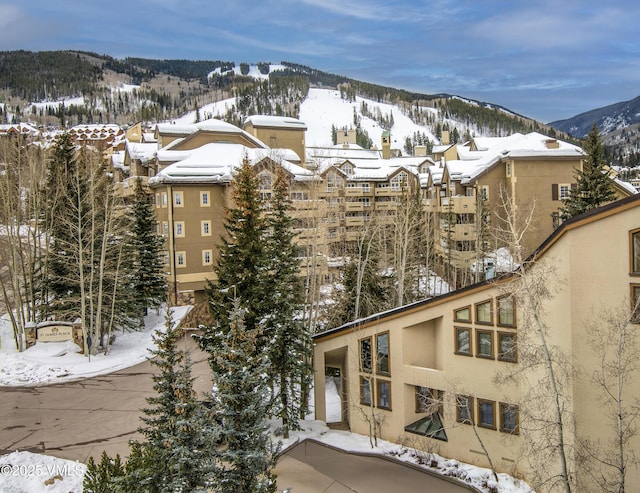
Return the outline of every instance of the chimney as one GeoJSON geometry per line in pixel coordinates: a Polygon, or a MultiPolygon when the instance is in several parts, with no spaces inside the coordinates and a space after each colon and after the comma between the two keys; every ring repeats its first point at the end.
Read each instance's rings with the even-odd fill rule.
{"type": "Polygon", "coordinates": [[[381,141],[382,147],[382,158],[385,159],[390,159],[391,155],[391,144],[390,131],[386,130],[382,133],[381,141]]]}
{"type": "Polygon", "coordinates": [[[418,146],[414,146],[414,156],[419,157],[426,157],[427,155],[427,147],[424,145],[416,145],[418,146]]]}
{"type": "Polygon", "coordinates": [[[447,130],[443,130],[441,133],[441,141],[442,145],[448,145],[450,144],[450,140],[449,131],[447,130]]]}

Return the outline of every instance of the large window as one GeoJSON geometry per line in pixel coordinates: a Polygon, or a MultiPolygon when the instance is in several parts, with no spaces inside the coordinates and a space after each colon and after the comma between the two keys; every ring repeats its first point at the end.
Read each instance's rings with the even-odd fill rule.
{"type": "Polygon", "coordinates": [[[633,274],[640,275],[640,229],[630,232],[630,240],[631,244],[630,246],[631,258],[631,273],[633,274]]]}
{"type": "Polygon", "coordinates": [[[492,305],[491,300],[487,300],[487,301],[479,303],[475,305],[476,323],[481,324],[492,324],[492,305]]]}
{"type": "Polygon", "coordinates": [[[468,306],[463,308],[457,309],[454,312],[454,321],[459,322],[471,322],[471,308],[472,307],[468,306]]]}
{"type": "Polygon", "coordinates": [[[212,264],[212,249],[202,250],[202,262],[204,266],[208,266],[212,264]]]}
{"type": "Polygon", "coordinates": [[[497,299],[497,311],[498,319],[497,323],[501,326],[512,327],[516,327],[515,305],[515,301],[513,296],[504,296],[497,299]]]}
{"type": "Polygon", "coordinates": [[[381,374],[387,375],[390,373],[389,358],[389,334],[390,333],[386,332],[381,334],[376,335],[376,373],[381,374]]]}
{"type": "Polygon", "coordinates": [[[482,399],[478,399],[478,425],[485,428],[496,429],[495,412],[495,403],[496,402],[482,399]]]}
{"type": "Polygon", "coordinates": [[[371,406],[372,404],[372,393],[371,378],[367,377],[360,377],[360,403],[364,405],[371,406]]]}
{"type": "Polygon", "coordinates": [[[200,206],[203,207],[209,207],[210,205],[210,196],[208,191],[201,191],[200,194],[200,206]]]}
{"type": "Polygon", "coordinates": [[[201,235],[204,236],[211,236],[211,221],[207,220],[203,221],[201,221],[201,235]]]}
{"type": "Polygon", "coordinates": [[[494,358],[493,349],[493,331],[481,330],[476,330],[476,345],[477,343],[476,353],[477,357],[493,359],[494,358]]]}
{"type": "Polygon", "coordinates": [[[500,431],[507,433],[515,434],[519,434],[519,411],[518,406],[504,403],[500,403],[500,415],[501,419],[500,426],[500,431]]]}
{"type": "Polygon", "coordinates": [[[631,308],[632,312],[631,321],[633,323],[640,323],[640,284],[631,284],[631,308]]]}
{"type": "Polygon", "coordinates": [[[462,423],[469,424],[473,423],[473,397],[465,395],[456,395],[456,421],[462,423]]]}
{"type": "Polygon", "coordinates": [[[502,361],[511,362],[517,362],[517,353],[516,334],[512,333],[502,332],[498,332],[498,359],[502,361]]]}
{"type": "Polygon", "coordinates": [[[456,346],[455,350],[456,354],[471,356],[471,329],[465,328],[455,328],[455,338],[456,346]]]}
{"type": "Polygon", "coordinates": [[[429,414],[442,413],[442,391],[426,387],[416,386],[415,389],[416,413],[425,413],[429,414]]]}
{"type": "Polygon", "coordinates": [[[178,237],[184,237],[185,235],[185,225],[183,221],[176,221],[175,224],[175,236],[178,237]]]}
{"type": "Polygon", "coordinates": [[[186,253],[182,251],[178,252],[176,252],[176,267],[181,268],[187,267],[186,266],[186,253]]]}
{"type": "Polygon", "coordinates": [[[360,363],[360,371],[369,373],[372,372],[372,341],[370,337],[359,340],[360,363]]]}
{"type": "Polygon", "coordinates": [[[382,409],[391,410],[391,382],[384,380],[377,380],[377,407],[382,409]]]}

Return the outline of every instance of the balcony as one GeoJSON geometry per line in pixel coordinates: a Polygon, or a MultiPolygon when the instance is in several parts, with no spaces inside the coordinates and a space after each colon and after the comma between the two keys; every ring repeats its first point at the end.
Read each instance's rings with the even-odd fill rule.
{"type": "Polygon", "coordinates": [[[345,210],[348,211],[362,211],[369,210],[370,206],[370,202],[346,202],[345,210]]]}
{"type": "Polygon", "coordinates": [[[444,210],[449,211],[453,213],[474,213],[476,209],[476,197],[470,196],[454,196],[450,197],[441,197],[441,208],[444,210]]]}

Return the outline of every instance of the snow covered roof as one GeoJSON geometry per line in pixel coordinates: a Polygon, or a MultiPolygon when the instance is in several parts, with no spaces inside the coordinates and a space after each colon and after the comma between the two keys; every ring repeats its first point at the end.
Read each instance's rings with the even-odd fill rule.
{"type": "Polygon", "coordinates": [[[157,143],[139,143],[127,141],[126,146],[126,150],[132,160],[138,160],[142,162],[147,162],[153,158],[157,149],[157,143]]]}
{"type": "Polygon", "coordinates": [[[156,125],[155,135],[165,134],[166,135],[176,135],[186,137],[200,131],[222,134],[228,134],[241,135],[257,147],[268,148],[263,142],[249,133],[229,123],[214,118],[191,124],[160,123],[156,125]]]}
{"type": "MultiPolygon", "coordinates": [[[[281,158],[277,150],[269,149],[250,148],[240,144],[215,142],[207,144],[189,151],[163,151],[167,153],[182,153],[181,159],[167,167],[150,180],[150,184],[183,182],[218,183],[226,183],[231,181],[236,170],[242,163],[245,156],[251,164],[256,164],[266,158],[271,158],[285,169],[294,175],[294,179],[301,181],[312,179],[314,175],[311,171],[281,158]]],[[[158,151],[159,158],[162,151],[158,151]]]]}
{"type": "Polygon", "coordinates": [[[447,172],[452,179],[467,183],[497,163],[503,158],[546,157],[573,157],[578,158],[585,155],[584,151],[579,147],[569,143],[551,138],[536,132],[525,134],[516,133],[507,137],[477,137],[471,143],[457,146],[456,148],[459,159],[447,161],[445,165],[447,172]]]}
{"type": "Polygon", "coordinates": [[[293,129],[306,130],[307,128],[305,123],[298,119],[290,117],[259,115],[253,115],[246,119],[244,124],[250,124],[256,127],[273,127],[287,129],[293,129]]]}

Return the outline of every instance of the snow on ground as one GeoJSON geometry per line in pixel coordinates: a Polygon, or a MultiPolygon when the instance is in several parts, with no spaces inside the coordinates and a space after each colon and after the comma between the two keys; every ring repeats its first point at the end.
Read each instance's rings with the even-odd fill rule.
{"type": "MultiPolygon", "coordinates": [[[[154,348],[152,336],[156,328],[164,329],[165,311],[152,311],[145,319],[145,329],[141,331],[116,332],[116,339],[107,356],[99,354],[90,358],[78,353],[79,348],[71,342],[49,343],[39,343],[21,353],[16,350],[11,326],[6,316],[0,319],[0,386],[32,386],[80,379],[113,372],[145,361],[149,356],[149,350],[154,348]]],[[[173,307],[173,318],[176,324],[189,312],[191,306],[173,307]]]]}
{"type": "Polygon", "coordinates": [[[51,108],[55,111],[59,110],[60,106],[63,105],[67,108],[72,105],[77,106],[85,106],[85,101],[83,96],[79,97],[71,98],[67,98],[55,101],[49,101],[35,102],[31,103],[28,107],[24,109],[23,114],[30,114],[32,110],[32,107],[35,107],[37,111],[47,111],[48,108],[51,108]]]}
{"type": "MultiPolygon", "coordinates": [[[[0,385],[36,385],[88,377],[107,373],[142,362],[149,356],[148,349],[154,346],[150,337],[156,328],[164,328],[164,313],[154,313],[145,318],[145,331],[120,334],[108,357],[100,356],[92,357],[92,361],[69,350],[74,345],[67,343],[57,343],[37,346],[19,354],[13,346],[10,328],[6,319],[0,319],[0,331],[4,345],[0,355],[0,385]]],[[[301,422],[302,431],[290,432],[290,438],[281,442],[283,450],[306,438],[311,438],[346,451],[383,455],[431,469],[441,474],[458,478],[484,491],[488,491],[488,486],[495,485],[490,470],[473,466],[379,439],[376,446],[372,449],[369,437],[345,431],[330,430],[324,422],[313,420],[310,414],[306,420],[301,422]]],[[[81,463],[29,452],[15,452],[0,457],[0,493],[81,493],[86,466],[81,463]]],[[[500,474],[497,492],[502,493],[531,493],[530,488],[524,483],[504,474],[500,474]]],[[[341,415],[341,402],[336,385],[327,385],[327,414],[335,417],[341,415]]],[[[174,320],[176,324],[187,313],[190,307],[174,307],[174,320]]],[[[276,442],[281,439],[274,434],[280,424],[278,420],[272,420],[270,424],[276,442]]]]}
{"type": "MultiPolygon", "coordinates": [[[[200,121],[213,118],[218,119],[223,119],[228,110],[235,105],[235,98],[230,98],[205,105],[199,108],[200,121]]],[[[196,122],[196,116],[195,111],[191,111],[180,117],[172,120],[172,123],[179,124],[192,124],[196,122]]]]}

